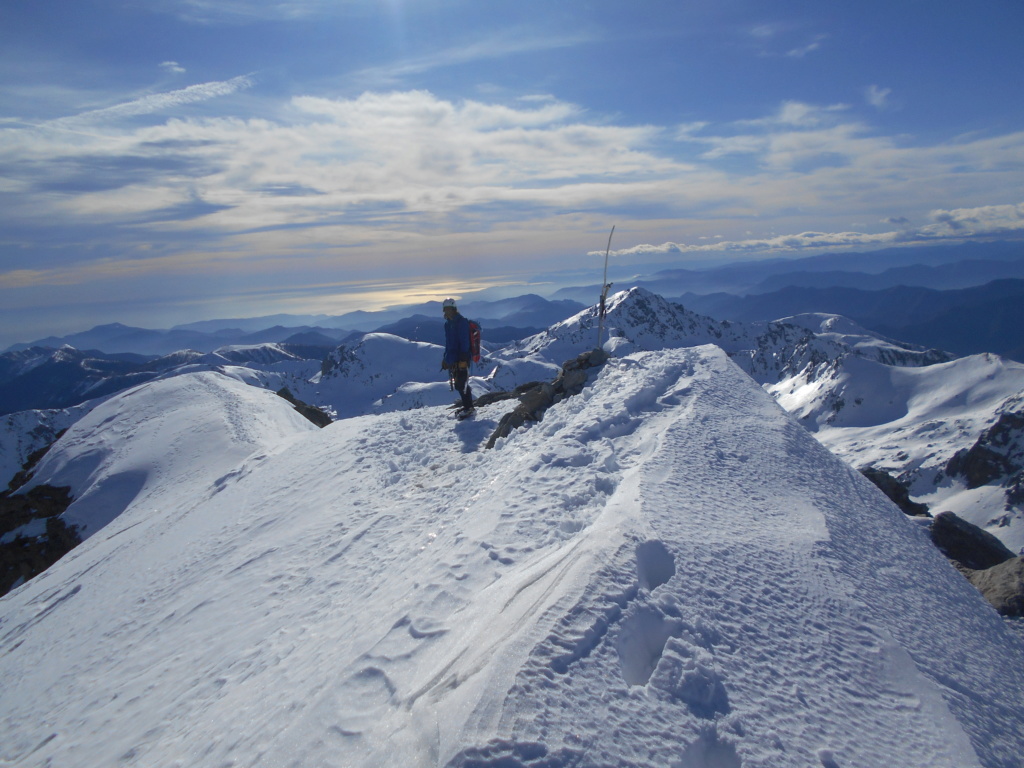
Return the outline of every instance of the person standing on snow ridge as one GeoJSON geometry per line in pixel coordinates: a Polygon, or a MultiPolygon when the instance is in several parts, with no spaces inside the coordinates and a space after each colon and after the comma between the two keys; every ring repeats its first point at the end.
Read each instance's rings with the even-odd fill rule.
{"type": "Polygon", "coordinates": [[[469,365],[471,357],[471,346],[469,321],[459,313],[454,299],[448,298],[443,301],[442,306],[445,319],[445,351],[441,368],[448,371],[454,387],[460,394],[462,402],[461,415],[469,415],[473,410],[473,401],[469,383],[469,365]]]}

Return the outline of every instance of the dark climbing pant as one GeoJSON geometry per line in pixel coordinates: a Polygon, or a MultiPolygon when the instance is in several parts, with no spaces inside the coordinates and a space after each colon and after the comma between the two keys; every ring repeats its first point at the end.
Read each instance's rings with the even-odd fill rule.
{"type": "Polygon", "coordinates": [[[464,409],[468,409],[472,408],[473,402],[471,390],[469,384],[469,369],[460,367],[455,369],[454,376],[454,384],[455,388],[459,393],[462,399],[462,404],[464,409]]]}

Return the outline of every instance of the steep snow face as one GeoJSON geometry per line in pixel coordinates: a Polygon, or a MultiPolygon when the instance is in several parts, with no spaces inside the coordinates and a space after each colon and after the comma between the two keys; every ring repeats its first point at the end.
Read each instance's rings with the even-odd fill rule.
{"type": "Polygon", "coordinates": [[[845,347],[864,357],[891,365],[912,366],[929,365],[951,361],[955,356],[949,353],[933,349],[929,350],[887,338],[864,328],[855,322],[843,316],[824,313],[807,313],[780,319],[776,322],[806,329],[821,339],[828,339],[845,347]]]}
{"type": "Polygon", "coordinates": [[[949,477],[945,467],[957,451],[971,447],[983,432],[997,422],[1001,415],[1024,410],[1024,365],[992,355],[976,355],[946,363],[917,368],[889,366],[861,358],[849,358],[829,376],[813,380],[798,375],[768,388],[784,407],[815,433],[824,445],[856,467],[872,466],[892,473],[908,485],[915,499],[929,505],[934,512],[950,510],[997,536],[1014,552],[1024,551],[1024,501],[1002,484],[1009,478],[999,477],[979,488],[969,488],[963,478],[949,477]]]}
{"type": "MultiPolygon", "coordinates": [[[[150,383],[114,396],[74,424],[41,461],[30,485],[70,486],[75,500],[63,516],[66,523],[79,526],[82,537],[92,536],[116,517],[139,506],[145,508],[144,515],[166,508],[163,499],[169,492],[178,506],[183,498],[200,497],[211,492],[211,484],[235,471],[241,461],[250,455],[280,447],[288,439],[317,429],[280,397],[215,373],[192,373],[150,383]]],[[[135,519],[129,513],[122,524],[135,519]]]]}
{"type": "MultiPolygon", "coordinates": [[[[896,765],[902,768],[1012,768],[1024,750],[1024,648],[981,597],[872,485],[822,447],[716,347],[631,355],[608,363],[589,388],[547,410],[544,420],[479,451],[503,411],[501,403],[481,408],[476,421],[453,422],[441,407],[349,419],[280,443],[277,449],[246,459],[198,494],[169,476],[133,511],[98,533],[43,575],[0,601],[0,760],[11,765],[183,765],[576,767],[585,765],[687,768],[896,765]]],[[[142,425],[161,413],[142,410],[122,438],[97,426],[93,437],[157,453],[142,425]]],[[[213,456],[195,441],[186,452],[198,473],[213,456]]]]}
{"type": "Polygon", "coordinates": [[[5,489],[7,485],[21,469],[31,454],[55,442],[57,435],[67,429],[102,401],[97,400],[66,409],[20,411],[16,413],[0,416],[0,490],[5,489]]]}

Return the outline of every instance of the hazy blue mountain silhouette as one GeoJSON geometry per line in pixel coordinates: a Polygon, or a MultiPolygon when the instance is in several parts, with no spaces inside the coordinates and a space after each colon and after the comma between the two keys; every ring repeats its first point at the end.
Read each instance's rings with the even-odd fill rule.
{"type": "Polygon", "coordinates": [[[747,322],[772,320],[810,312],[822,312],[846,316],[867,328],[903,341],[941,348],[962,355],[991,351],[1020,361],[1024,339],[1024,280],[1007,279],[993,281],[982,286],[943,291],[928,288],[901,286],[876,291],[839,287],[821,288],[789,287],[774,292],[741,296],[718,294],[702,296],[687,294],[677,300],[685,306],[716,318],[747,322]]]}

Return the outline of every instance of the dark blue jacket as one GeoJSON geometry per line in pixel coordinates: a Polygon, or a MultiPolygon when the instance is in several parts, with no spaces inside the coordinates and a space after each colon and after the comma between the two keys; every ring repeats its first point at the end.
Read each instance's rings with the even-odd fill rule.
{"type": "Polygon", "coordinates": [[[470,361],[471,355],[470,332],[469,321],[460,314],[456,314],[454,318],[445,322],[445,349],[444,360],[449,368],[455,368],[457,363],[470,361]]]}

